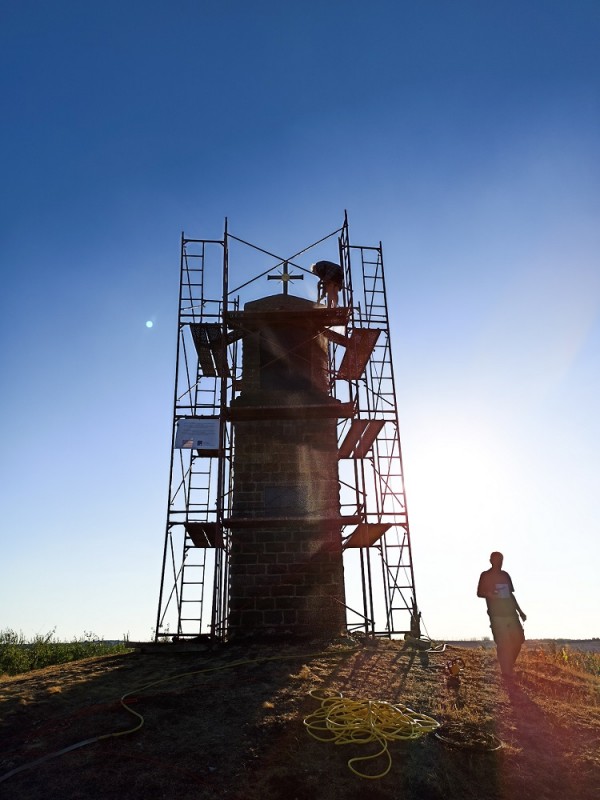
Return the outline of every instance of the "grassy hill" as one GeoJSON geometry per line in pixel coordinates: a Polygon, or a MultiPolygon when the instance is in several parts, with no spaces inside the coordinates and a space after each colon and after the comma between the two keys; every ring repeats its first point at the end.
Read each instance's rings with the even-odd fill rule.
{"type": "Polygon", "coordinates": [[[135,652],[86,659],[0,680],[0,797],[10,800],[133,799],[164,798],[217,800],[377,800],[385,798],[408,800],[509,800],[513,798],[597,800],[600,790],[600,680],[595,653],[588,664],[566,648],[552,651],[529,642],[522,653],[512,685],[501,681],[493,649],[451,647],[434,654],[399,641],[342,638],[333,642],[235,644],[176,652],[167,644],[157,652],[135,652]],[[440,727],[415,740],[387,742],[387,752],[375,759],[355,763],[364,774],[377,775],[385,770],[389,753],[391,768],[383,778],[358,777],[348,766],[348,760],[383,750],[380,741],[339,745],[310,737],[303,720],[321,707],[320,697],[337,692],[349,700],[380,700],[403,704],[440,722],[440,727]],[[456,678],[447,671],[448,662],[458,658],[462,670],[456,678]]]}

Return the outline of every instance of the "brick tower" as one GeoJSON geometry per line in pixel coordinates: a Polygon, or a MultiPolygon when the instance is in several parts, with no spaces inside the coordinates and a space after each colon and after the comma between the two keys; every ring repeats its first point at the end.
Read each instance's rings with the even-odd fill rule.
{"type": "Polygon", "coordinates": [[[335,635],[345,629],[344,589],[336,427],[338,418],[347,414],[344,404],[328,395],[328,344],[321,332],[327,308],[285,293],[246,303],[243,310],[229,316],[230,324],[244,331],[241,391],[231,407],[235,446],[231,531],[229,632],[231,636],[264,634],[335,635]]]}

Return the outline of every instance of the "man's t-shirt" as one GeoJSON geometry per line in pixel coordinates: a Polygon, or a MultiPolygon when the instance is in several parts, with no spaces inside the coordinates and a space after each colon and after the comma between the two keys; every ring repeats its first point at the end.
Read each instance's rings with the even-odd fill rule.
{"type": "Polygon", "coordinates": [[[514,588],[509,574],[502,570],[498,572],[491,569],[481,573],[478,588],[478,594],[484,595],[486,600],[488,613],[491,616],[513,616],[516,612],[514,599],[512,595],[514,588]]]}

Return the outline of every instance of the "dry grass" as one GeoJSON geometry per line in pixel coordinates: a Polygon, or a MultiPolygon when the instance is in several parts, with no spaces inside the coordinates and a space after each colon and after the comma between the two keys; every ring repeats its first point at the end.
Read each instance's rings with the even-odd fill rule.
{"type": "Polygon", "coordinates": [[[507,687],[500,679],[493,650],[448,648],[443,654],[429,654],[395,641],[355,642],[346,639],[327,644],[231,645],[210,651],[174,655],[165,645],[160,655],[135,653],[86,660],[0,681],[0,775],[88,738],[134,727],[137,721],[120,706],[119,697],[129,691],[131,708],[144,716],[145,724],[137,733],[100,741],[45,761],[0,783],[0,796],[8,800],[73,799],[202,798],[206,800],[377,800],[385,798],[408,800],[510,800],[526,796],[533,800],[596,799],[600,782],[600,679],[531,648],[521,654],[515,684],[507,687]],[[348,698],[401,702],[440,721],[444,742],[431,733],[416,741],[390,743],[392,770],[381,780],[358,779],[347,767],[348,758],[367,752],[373,745],[337,746],[308,737],[302,720],[317,707],[310,690],[339,691],[348,698]],[[448,659],[462,657],[465,666],[457,681],[445,670],[448,659]]]}

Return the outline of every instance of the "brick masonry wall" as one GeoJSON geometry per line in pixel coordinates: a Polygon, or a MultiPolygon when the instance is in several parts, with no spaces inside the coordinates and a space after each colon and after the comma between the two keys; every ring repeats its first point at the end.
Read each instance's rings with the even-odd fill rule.
{"type": "Polygon", "coordinates": [[[339,486],[337,470],[336,420],[274,420],[237,423],[235,427],[236,442],[234,471],[235,477],[233,516],[257,522],[232,527],[230,623],[230,634],[258,631],[266,633],[285,632],[304,635],[338,633],[345,628],[344,587],[339,518],[339,486]],[[293,521],[274,524],[275,520],[291,517],[293,521]],[[274,504],[269,506],[268,498],[274,498],[274,504]],[[261,524],[260,519],[272,519],[261,524]]]}
{"type": "Polygon", "coordinates": [[[231,562],[230,634],[289,634],[315,636],[340,633],[345,627],[343,584],[339,531],[325,529],[303,523],[269,528],[245,528],[232,531],[234,543],[231,562]]]}
{"type": "MultiPolygon", "coordinates": [[[[335,417],[317,418],[276,419],[276,411],[270,418],[234,422],[234,462],[233,517],[240,519],[240,526],[232,524],[229,635],[276,634],[321,635],[336,634],[345,629],[344,586],[341,540],[336,424],[335,417]]],[[[330,402],[327,392],[327,344],[322,336],[311,333],[311,314],[315,313],[315,305],[301,298],[280,295],[249,303],[245,310],[270,312],[269,326],[249,333],[243,340],[243,368],[241,396],[235,401],[236,406],[301,406],[330,402]],[[286,374],[284,366],[280,386],[269,376],[268,389],[261,382],[261,338],[274,342],[274,352],[285,351],[286,340],[293,342],[294,358],[298,353],[297,341],[301,341],[301,361],[292,362],[286,374]],[[307,316],[301,331],[286,332],[285,309],[306,311],[307,316]],[[305,381],[301,388],[294,384],[294,364],[302,371],[305,381]],[[273,322],[272,311],[282,312],[282,325],[273,322]]]]}

